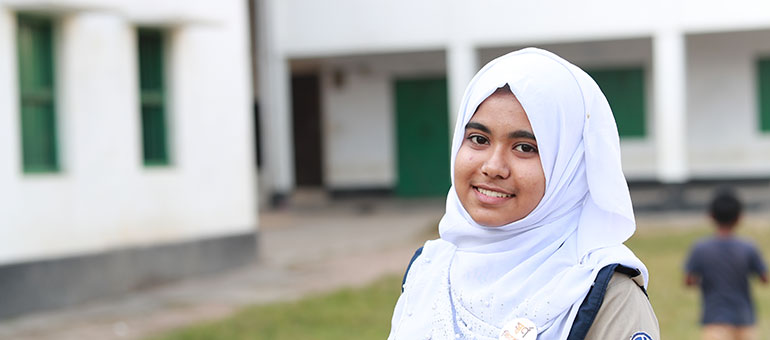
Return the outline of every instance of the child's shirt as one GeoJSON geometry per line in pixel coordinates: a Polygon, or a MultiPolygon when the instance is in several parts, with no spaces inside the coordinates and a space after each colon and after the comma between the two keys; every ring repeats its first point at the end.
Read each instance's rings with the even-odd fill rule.
{"type": "Polygon", "coordinates": [[[759,252],[752,243],[735,237],[712,237],[697,242],[691,251],[685,266],[687,273],[699,276],[703,300],[702,324],[725,323],[735,325],[752,325],[755,320],[754,309],[751,300],[748,279],[751,274],[762,274],[766,272],[766,267],[759,252]]]}

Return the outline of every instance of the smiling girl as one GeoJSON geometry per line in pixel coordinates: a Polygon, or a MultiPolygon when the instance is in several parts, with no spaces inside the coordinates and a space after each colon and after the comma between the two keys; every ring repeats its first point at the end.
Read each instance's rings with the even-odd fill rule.
{"type": "Polygon", "coordinates": [[[446,212],[439,225],[440,238],[426,243],[415,255],[404,279],[404,290],[395,307],[390,339],[659,339],[658,324],[646,295],[648,278],[646,266],[622,243],[634,233],[635,225],[629,192],[621,167],[617,129],[609,105],[596,84],[585,72],[550,52],[528,48],[495,59],[479,71],[468,86],[461,105],[453,138],[451,167],[452,185],[447,198],[446,212]]]}
{"type": "Polygon", "coordinates": [[[524,110],[506,84],[483,101],[465,127],[465,137],[456,156],[455,167],[455,178],[457,195],[464,208],[477,223],[488,226],[499,226],[521,219],[530,213],[543,197],[545,189],[545,180],[535,137],[524,110]]]}

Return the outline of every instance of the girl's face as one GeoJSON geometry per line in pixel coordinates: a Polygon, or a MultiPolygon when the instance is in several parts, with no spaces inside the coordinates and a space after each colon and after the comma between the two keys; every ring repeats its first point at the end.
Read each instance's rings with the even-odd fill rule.
{"type": "Polygon", "coordinates": [[[536,207],[544,195],[545,187],[545,178],[534,134],[524,109],[512,93],[505,91],[494,93],[482,102],[473,116],[465,127],[464,139],[457,154],[454,167],[455,189],[464,208],[477,223],[487,226],[501,226],[524,218],[536,207]]]}

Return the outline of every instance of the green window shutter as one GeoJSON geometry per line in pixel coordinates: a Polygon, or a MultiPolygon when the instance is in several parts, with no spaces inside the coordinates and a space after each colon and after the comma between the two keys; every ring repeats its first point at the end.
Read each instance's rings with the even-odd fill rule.
{"type": "Polygon", "coordinates": [[[758,61],[758,86],[759,114],[760,132],[770,132],[770,58],[765,58],[758,61]]]}
{"type": "Polygon", "coordinates": [[[169,165],[168,149],[164,83],[164,40],[162,31],[153,29],[138,29],[138,43],[141,113],[142,141],[143,160],[145,165],[169,165]]]}
{"type": "Polygon", "coordinates": [[[587,70],[590,76],[597,82],[608,101],[615,117],[620,137],[645,137],[646,133],[645,100],[645,95],[644,72],[643,68],[623,68],[618,69],[587,70]]]}
{"type": "Polygon", "coordinates": [[[20,112],[22,156],[23,169],[25,173],[44,172],[56,172],[59,168],[57,146],[57,139],[55,105],[53,26],[52,19],[22,15],[17,17],[17,42],[19,73],[20,112]]]}

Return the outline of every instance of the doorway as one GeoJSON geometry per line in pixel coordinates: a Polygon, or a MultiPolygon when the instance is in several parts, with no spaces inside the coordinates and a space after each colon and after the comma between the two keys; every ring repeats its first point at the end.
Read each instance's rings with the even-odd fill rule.
{"type": "Polygon", "coordinates": [[[291,84],[292,94],[293,126],[295,177],[297,187],[321,187],[323,183],[322,160],[322,145],[320,103],[320,82],[318,74],[305,74],[301,75],[293,75],[291,84]]]}

